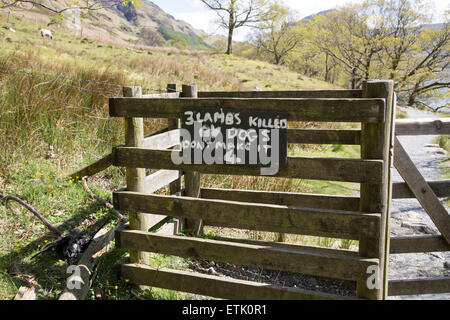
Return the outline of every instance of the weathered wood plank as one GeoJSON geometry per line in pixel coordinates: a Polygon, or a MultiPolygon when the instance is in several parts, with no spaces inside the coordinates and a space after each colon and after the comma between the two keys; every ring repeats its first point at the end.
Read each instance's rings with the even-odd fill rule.
{"type": "Polygon", "coordinates": [[[111,153],[92,164],[70,175],[71,178],[76,179],[80,179],[84,177],[90,177],[100,172],[105,170],[111,166],[113,165],[113,154],[111,153]]]}
{"type": "Polygon", "coordinates": [[[146,177],[146,182],[145,180],[146,188],[145,186],[146,192],[146,193],[151,194],[167,186],[171,183],[179,179],[180,175],[179,171],[169,170],[161,170],[146,177]]]}
{"type": "Polygon", "coordinates": [[[393,254],[419,253],[436,252],[443,252],[450,251],[450,246],[445,240],[442,236],[436,235],[426,235],[424,236],[415,236],[397,237],[391,238],[391,244],[390,253],[393,254]]]}
{"type": "Polygon", "coordinates": [[[110,98],[110,117],[139,117],[162,118],[182,118],[182,107],[230,109],[235,110],[267,110],[287,112],[290,121],[347,122],[359,122],[374,123],[383,122],[385,118],[385,101],[382,99],[250,99],[228,98],[215,99],[209,98],[151,99],[129,98],[110,98]]]}
{"type": "Polygon", "coordinates": [[[314,253],[297,250],[292,250],[269,247],[196,238],[157,235],[136,231],[125,231],[116,234],[116,239],[122,249],[139,250],[182,257],[208,260],[266,269],[284,271],[352,281],[367,279],[367,269],[371,266],[378,266],[378,260],[355,257],[314,253]]]}
{"type": "Polygon", "coordinates": [[[331,144],[354,145],[360,145],[361,130],[315,130],[293,129],[288,129],[288,144],[331,144]]]}
{"type": "Polygon", "coordinates": [[[389,281],[389,290],[388,295],[391,296],[414,295],[435,294],[442,293],[450,293],[450,277],[440,277],[438,278],[410,279],[400,280],[393,280],[389,281]]]}
{"type": "Polygon", "coordinates": [[[325,195],[306,194],[296,193],[272,192],[241,190],[217,189],[207,189],[203,188],[201,191],[201,198],[208,199],[227,200],[231,201],[269,204],[302,207],[306,208],[325,209],[351,211],[359,211],[359,207],[360,197],[349,197],[325,195]]]}
{"type": "MultiPolygon", "coordinates": [[[[189,197],[196,198],[200,197],[201,172],[187,171],[184,178],[185,184],[185,195],[189,197]]],[[[186,219],[185,224],[186,232],[197,235],[203,233],[203,220],[196,220],[186,219]]],[[[182,97],[187,98],[198,98],[198,89],[196,85],[182,85],[182,97]]]]}
{"type": "MultiPolygon", "coordinates": [[[[450,180],[446,180],[442,181],[427,181],[427,183],[436,195],[437,197],[442,198],[450,196],[450,180]]],[[[415,198],[415,196],[411,190],[406,183],[393,183],[393,199],[404,199],[415,198]]]]}
{"type": "Polygon", "coordinates": [[[77,283],[80,285],[72,287],[68,285],[58,300],[84,300],[89,292],[95,274],[99,265],[101,257],[108,251],[110,242],[114,239],[115,233],[117,230],[119,232],[125,230],[125,226],[121,225],[110,230],[103,228],[97,233],[89,246],[83,254],[77,265],[78,270],[80,270],[80,274],[74,273],[67,280],[67,284],[73,284],[77,283]]]}
{"type": "Polygon", "coordinates": [[[400,136],[431,135],[450,135],[450,118],[441,118],[439,119],[404,119],[396,120],[396,130],[395,132],[396,136],[400,136]]]}
{"type": "Polygon", "coordinates": [[[389,161],[390,157],[389,154],[393,132],[393,120],[394,85],[393,81],[367,81],[363,83],[363,97],[368,98],[383,98],[386,102],[386,117],[385,122],[372,124],[363,123],[361,129],[361,158],[367,159],[382,160],[384,164],[382,175],[382,179],[380,183],[362,183],[360,189],[361,205],[360,210],[364,212],[381,212],[381,219],[378,231],[380,235],[375,238],[368,235],[361,237],[359,243],[359,250],[360,256],[380,259],[379,280],[383,285],[380,287],[369,287],[366,281],[357,282],[357,296],[362,298],[373,299],[383,299],[387,290],[387,259],[386,255],[389,236],[389,219],[390,215],[388,211],[389,207],[389,161]]]}
{"type": "MultiPolygon", "coordinates": [[[[318,180],[357,182],[362,182],[381,183],[383,162],[378,160],[343,159],[327,158],[315,158],[289,157],[287,167],[280,169],[276,177],[296,178],[318,180]]],[[[261,166],[255,165],[189,165],[185,164],[177,165],[173,163],[171,155],[172,151],[140,149],[141,148],[118,147],[114,149],[114,166],[159,169],[190,171],[195,171],[207,174],[225,174],[236,175],[261,176],[261,166]]]]}
{"type": "Polygon", "coordinates": [[[20,287],[18,292],[14,299],[14,300],[31,301],[36,300],[36,297],[39,291],[39,289],[37,285],[35,286],[29,287],[29,288],[24,286],[20,287]]]}
{"type": "MultiPolygon", "coordinates": [[[[178,193],[181,192],[182,186],[182,178],[184,174],[182,171],[178,171],[178,179],[170,183],[169,188],[170,194],[173,195],[178,193]]],[[[179,130],[180,128],[181,123],[180,119],[176,118],[169,118],[168,121],[168,129],[171,130],[179,130]]],[[[168,84],[166,89],[170,92],[177,92],[180,97],[182,93],[179,92],[179,86],[176,84],[168,84]]],[[[176,222],[178,226],[184,226],[185,222],[180,220],[176,222]]],[[[177,138],[179,143],[180,141],[180,136],[178,133],[178,137],[175,137],[175,143],[177,138]]]]}
{"type": "Polygon", "coordinates": [[[336,255],[349,256],[358,257],[358,252],[349,250],[341,249],[335,249],[323,247],[313,246],[308,246],[290,243],[284,242],[279,242],[256,240],[238,238],[234,238],[215,236],[214,240],[230,242],[242,243],[260,246],[273,247],[282,249],[295,250],[299,250],[305,252],[336,255]]]}
{"type": "Polygon", "coordinates": [[[158,269],[146,266],[131,264],[122,265],[121,271],[123,278],[127,279],[132,283],[169,289],[225,299],[238,300],[327,300],[350,299],[352,297],[345,297],[318,292],[314,292],[293,288],[282,287],[274,285],[234,279],[183,271],[164,269],[158,269]]]}
{"type": "Polygon", "coordinates": [[[178,92],[168,92],[168,93],[150,94],[142,95],[142,98],[150,99],[157,98],[178,98],[180,97],[180,93],[178,92]]]}
{"type": "Polygon", "coordinates": [[[245,229],[276,232],[357,239],[364,234],[376,238],[379,234],[379,214],[367,214],[359,212],[352,212],[333,210],[324,210],[237,202],[180,197],[151,195],[133,192],[114,192],[114,206],[120,210],[151,212],[157,214],[166,214],[170,216],[202,220],[206,221],[205,225],[240,228],[245,229]]]}
{"type": "Polygon", "coordinates": [[[177,129],[158,134],[145,138],[143,142],[143,148],[162,150],[166,150],[171,148],[180,144],[180,129],[177,129]]]}
{"type": "Polygon", "coordinates": [[[411,190],[442,235],[446,240],[449,245],[450,243],[450,215],[427,183],[424,178],[414,164],[398,139],[397,137],[395,143],[395,156],[394,158],[395,166],[399,173],[408,185],[411,190]]]}
{"type": "MultiPolygon", "coordinates": [[[[142,148],[144,139],[144,131],[143,118],[125,117],[125,144],[127,147],[142,148]]],[[[126,167],[126,177],[127,191],[145,192],[145,180],[146,174],[145,169],[142,168],[126,167]]],[[[130,229],[139,230],[147,231],[151,226],[151,217],[140,212],[135,211],[129,213],[130,229]]],[[[130,261],[134,263],[149,263],[149,254],[142,252],[131,251],[130,254],[130,261]]],[[[137,98],[141,97],[142,93],[142,87],[123,87],[123,96],[137,98]]]]}
{"type": "MultiPolygon", "coordinates": [[[[161,170],[146,177],[146,193],[151,194],[165,187],[169,186],[169,194],[173,195],[177,193],[179,189],[177,183],[177,188],[170,189],[170,185],[175,181],[179,181],[180,177],[180,171],[161,170]]],[[[158,233],[165,234],[175,234],[179,231],[181,225],[181,221],[176,221],[164,226],[158,233]]],[[[168,217],[165,215],[161,215],[151,214],[150,219],[150,229],[154,227],[164,221],[168,217]]]]}
{"type": "Polygon", "coordinates": [[[221,97],[226,98],[362,98],[362,90],[310,90],[308,91],[222,91],[198,92],[199,98],[217,98],[221,97]]]}

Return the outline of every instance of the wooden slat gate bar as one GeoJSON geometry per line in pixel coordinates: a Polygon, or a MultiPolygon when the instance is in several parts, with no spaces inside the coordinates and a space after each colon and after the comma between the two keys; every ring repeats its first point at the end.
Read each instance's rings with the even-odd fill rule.
{"type": "MultiPolygon", "coordinates": [[[[382,299],[386,293],[383,275],[388,252],[388,242],[385,235],[388,230],[389,205],[389,155],[393,132],[393,83],[389,81],[368,81],[361,90],[258,92],[197,92],[194,86],[184,86],[180,98],[137,97],[110,98],[110,116],[129,118],[158,118],[181,119],[183,107],[270,111],[288,112],[289,121],[342,122],[362,123],[362,130],[310,130],[288,129],[288,144],[338,144],[361,145],[361,159],[346,159],[289,157],[286,168],[280,169],[276,177],[361,183],[361,197],[200,188],[200,174],[260,176],[260,167],[247,165],[175,165],[171,160],[171,153],[179,151],[162,148],[134,145],[116,147],[113,151],[113,165],[133,169],[144,168],[186,173],[184,192],[173,195],[152,194],[156,188],[149,187],[144,191],[128,186],[127,190],[114,192],[114,205],[120,210],[143,212],[147,215],[167,215],[194,222],[188,229],[195,234],[189,237],[149,232],[146,228],[132,228],[116,233],[116,244],[133,252],[151,252],[182,257],[195,258],[356,282],[358,289],[354,299],[382,299]],[[241,239],[205,239],[194,236],[201,228],[202,223],[206,225],[263,231],[359,240],[361,244],[359,253],[345,250],[241,239]],[[371,277],[374,272],[378,279],[371,277]]],[[[122,276],[135,285],[152,286],[228,299],[346,299],[350,297],[332,294],[189,272],[148,267],[148,262],[131,256],[130,263],[122,266],[122,276]]],[[[170,129],[179,129],[179,122],[172,120],[170,129]]],[[[179,141],[167,138],[167,143],[175,147],[179,141]]]]}
{"type": "MultiPolygon", "coordinates": [[[[394,183],[393,194],[393,199],[399,199],[416,198],[442,235],[396,237],[391,239],[390,254],[445,252],[450,251],[450,216],[439,198],[450,196],[450,181],[439,181],[427,182],[416,167],[399,140],[398,136],[435,135],[450,135],[450,119],[433,119],[411,120],[407,119],[396,121],[395,158],[394,165],[406,183],[394,183]]],[[[389,281],[388,295],[390,296],[450,293],[450,277],[393,280],[389,281]]]]}

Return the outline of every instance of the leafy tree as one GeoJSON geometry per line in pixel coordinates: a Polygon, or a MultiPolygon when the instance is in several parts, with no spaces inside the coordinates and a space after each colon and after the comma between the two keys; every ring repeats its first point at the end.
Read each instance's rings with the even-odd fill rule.
{"type": "Polygon", "coordinates": [[[267,13],[266,8],[266,0],[200,0],[210,9],[216,11],[219,18],[219,26],[228,31],[227,54],[232,54],[233,48],[233,36],[236,29],[245,26],[251,26],[264,20],[267,13]]]}
{"type": "Polygon", "coordinates": [[[287,6],[275,2],[270,5],[270,10],[266,17],[266,20],[258,25],[259,31],[255,36],[253,42],[260,51],[265,54],[268,54],[276,65],[283,64],[285,59],[291,51],[295,50],[302,38],[301,34],[298,29],[295,18],[287,6]]]}
{"type": "Polygon", "coordinates": [[[367,2],[363,5],[349,6],[338,11],[334,11],[324,16],[316,16],[308,25],[308,29],[309,39],[319,50],[325,54],[326,60],[325,68],[329,69],[328,62],[330,58],[339,63],[343,71],[347,74],[350,79],[351,88],[357,88],[360,84],[362,80],[366,80],[370,78],[372,68],[378,52],[382,50],[382,41],[385,35],[381,33],[378,27],[370,26],[369,19],[373,17],[370,13],[371,9],[367,2]]]}
{"type": "Polygon", "coordinates": [[[450,86],[450,76],[449,72],[450,60],[450,41],[449,22],[447,21],[440,29],[430,28],[424,30],[418,35],[417,40],[404,61],[397,70],[396,77],[397,91],[401,94],[406,94],[409,106],[415,104],[418,97],[431,94],[438,95],[447,91],[450,86]]]}
{"type": "Polygon", "coordinates": [[[427,27],[426,23],[430,22],[430,16],[426,14],[426,8],[427,2],[422,0],[395,0],[385,1],[377,0],[376,2],[380,10],[379,16],[383,23],[383,32],[387,34],[379,60],[384,69],[382,76],[388,77],[395,82],[397,92],[411,105],[415,104],[418,97],[425,94],[436,93],[440,90],[450,87],[449,68],[450,37],[449,26],[449,11],[446,12],[446,20],[440,28],[432,27],[427,27]]]}
{"type": "Polygon", "coordinates": [[[426,24],[431,20],[426,8],[426,0],[366,0],[362,4],[343,7],[324,16],[315,17],[306,24],[306,42],[325,56],[315,56],[314,63],[325,62],[321,72],[325,74],[324,78],[328,81],[329,70],[342,70],[352,88],[357,88],[360,84],[361,80],[373,78],[386,78],[394,80],[396,90],[400,97],[411,105],[418,102],[421,96],[435,94],[445,94],[450,86],[449,61],[450,46],[449,19],[449,11],[445,16],[445,22],[439,27],[434,27],[426,24]]]}
{"type": "Polygon", "coordinates": [[[381,29],[388,35],[383,43],[383,55],[379,61],[390,70],[389,79],[396,80],[396,73],[405,57],[410,54],[412,48],[415,44],[420,33],[423,25],[428,22],[426,15],[423,12],[425,11],[424,4],[424,0],[372,0],[373,6],[376,10],[375,14],[381,25],[381,29]]]}

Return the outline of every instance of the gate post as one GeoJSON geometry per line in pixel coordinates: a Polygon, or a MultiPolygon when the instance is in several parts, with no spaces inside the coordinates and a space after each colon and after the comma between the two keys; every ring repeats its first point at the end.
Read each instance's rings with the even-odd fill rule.
{"type": "Polygon", "coordinates": [[[393,125],[395,114],[393,101],[394,97],[393,81],[367,81],[363,83],[363,98],[384,98],[386,102],[385,123],[363,124],[361,136],[361,159],[383,160],[384,164],[381,184],[369,184],[365,183],[361,184],[360,195],[361,198],[360,207],[361,212],[374,213],[381,213],[379,238],[361,238],[359,244],[359,255],[362,257],[379,259],[378,279],[375,288],[369,288],[369,277],[372,275],[369,270],[367,275],[368,281],[361,281],[357,283],[357,296],[360,298],[380,300],[386,298],[387,284],[387,265],[389,250],[389,232],[391,179],[390,170],[390,154],[392,145],[393,125]]]}
{"type": "MultiPolygon", "coordinates": [[[[187,197],[198,198],[200,197],[200,192],[201,174],[198,172],[185,172],[185,192],[187,197]]],[[[185,223],[185,227],[186,231],[197,235],[203,232],[203,220],[194,220],[186,219],[185,223]]],[[[182,92],[181,97],[186,98],[198,98],[198,94],[197,85],[182,85],[182,92]]]]}
{"type": "MultiPolygon", "coordinates": [[[[182,189],[182,171],[179,171],[179,179],[173,182],[169,185],[169,189],[170,195],[178,194],[182,189]]],[[[180,128],[180,120],[177,118],[171,118],[173,119],[168,119],[168,129],[169,131],[174,130],[180,128]]],[[[179,88],[177,84],[168,84],[167,86],[167,90],[169,93],[172,92],[178,92],[179,88]]]]}
{"type": "MultiPolygon", "coordinates": [[[[131,147],[142,148],[144,139],[144,135],[143,118],[125,118],[125,143],[126,147],[131,147]]],[[[145,182],[146,174],[145,169],[137,168],[126,168],[126,178],[127,190],[136,192],[145,193],[145,182]]],[[[136,230],[147,231],[151,226],[149,222],[149,216],[142,213],[131,212],[129,213],[130,227],[131,230],[136,230]]],[[[150,255],[149,253],[134,251],[130,251],[130,263],[136,263],[149,264],[149,259],[150,255]]],[[[142,97],[142,87],[123,87],[123,97],[142,97]]]]}

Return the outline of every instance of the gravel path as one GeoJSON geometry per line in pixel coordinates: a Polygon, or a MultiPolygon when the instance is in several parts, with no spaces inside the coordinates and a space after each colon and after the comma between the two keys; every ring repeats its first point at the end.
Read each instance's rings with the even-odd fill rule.
{"type": "MultiPolygon", "coordinates": [[[[413,254],[390,255],[389,276],[390,279],[398,279],[419,278],[439,276],[450,276],[450,271],[447,264],[450,263],[450,253],[445,253],[413,254]]],[[[439,233],[431,220],[422,208],[417,200],[413,199],[407,199],[405,200],[394,200],[391,221],[391,234],[394,236],[436,234],[439,233]]],[[[428,180],[440,180],[440,170],[438,166],[441,161],[448,156],[440,153],[441,149],[428,146],[433,143],[435,136],[407,136],[399,138],[408,153],[424,177],[428,180]]],[[[429,299],[450,300],[450,294],[445,294],[399,297],[393,297],[393,299],[429,299]]],[[[407,108],[409,109],[405,109],[411,119],[418,118],[437,118],[434,114],[407,108]]],[[[393,180],[395,182],[404,182],[395,169],[393,180]]]]}

